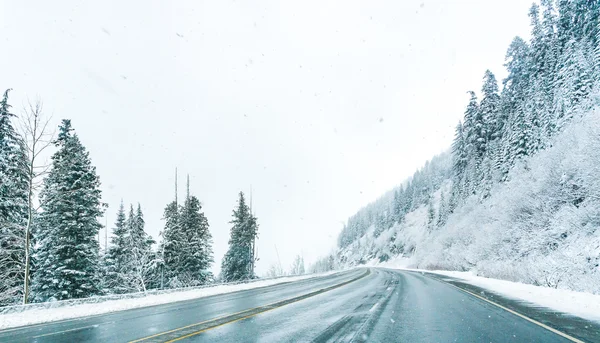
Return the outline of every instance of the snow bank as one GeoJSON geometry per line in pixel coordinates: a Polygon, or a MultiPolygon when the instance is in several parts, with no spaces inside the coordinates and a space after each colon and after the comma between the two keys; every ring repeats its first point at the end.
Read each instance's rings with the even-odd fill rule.
{"type": "Polygon", "coordinates": [[[556,289],[547,287],[539,286],[477,276],[470,272],[442,271],[431,271],[434,273],[449,276],[463,280],[468,283],[512,299],[524,301],[532,304],[597,322],[600,322],[600,295],[593,294],[562,289],[556,289]]]}
{"type": "Polygon", "coordinates": [[[329,275],[338,271],[326,273],[284,277],[247,283],[218,285],[216,286],[163,294],[150,295],[140,298],[113,300],[97,303],[81,304],[56,308],[35,308],[16,313],[4,314],[0,315],[0,329],[4,329],[48,322],[96,315],[125,310],[169,303],[200,298],[215,295],[262,287],[288,282],[329,275]]]}

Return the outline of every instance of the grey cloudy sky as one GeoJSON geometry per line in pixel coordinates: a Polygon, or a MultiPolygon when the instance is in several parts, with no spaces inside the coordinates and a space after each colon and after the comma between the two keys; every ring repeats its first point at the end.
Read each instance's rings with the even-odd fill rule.
{"type": "Polygon", "coordinates": [[[230,216],[239,191],[253,191],[253,203],[260,225],[258,273],[263,273],[277,260],[275,245],[285,268],[298,253],[309,262],[333,249],[343,221],[359,209],[408,177],[430,157],[447,149],[468,99],[466,90],[479,90],[485,68],[490,68],[500,79],[504,74],[503,61],[507,46],[515,35],[529,37],[527,10],[531,1],[439,1],[141,1],[0,1],[0,88],[14,88],[11,101],[17,112],[27,97],[40,97],[57,124],[61,118],[71,118],[101,177],[104,201],[108,203],[107,221],[111,227],[121,198],[127,203],[141,203],[146,216],[148,231],[156,238],[163,225],[161,218],[164,207],[174,196],[174,168],[179,167],[182,194],[185,174],[190,173],[192,193],[201,199],[214,236],[215,272],[227,247],[230,216]]]}

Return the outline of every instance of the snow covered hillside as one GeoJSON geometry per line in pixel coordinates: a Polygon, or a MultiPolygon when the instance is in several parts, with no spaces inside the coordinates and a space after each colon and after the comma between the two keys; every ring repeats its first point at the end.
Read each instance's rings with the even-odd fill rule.
{"type": "Polygon", "coordinates": [[[349,219],[339,238],[339,248],[332,257],[339,265],[357,265],[372,260],[381,262],[398,257],[409,258],[414,268],[471,271],[478,275],[550,287],[600,294],[600,28],[588,24],[598,22],[598,9],[569,6],[570,2],[560,2],[555,10],[552,2],[542,1],[541,7],[534,3],[529,14],[532,25],[531,42],[515,37],[507,52],[506,63],[508,74],[500,91],[494,75],[488,70],[484,75],[480,101],[472,91],[463,121],[457,126],[455,139],[450,152],[435,158],[401,186],[361,210],[349,219]]]}
{"type": "MultiPolygon", "coordinates": [[[[447,217],[445,225],[437,226],[437,221],[443,208],[443,197],[450,192],[452,180],[446,179],[432,194],[431,199],[406,214],[402,221],[379,233],[377,221],[370,225],[364,235],[339,250],[338,260],[343,264],[359,264],[372,259],[383,261],[398,255],[409,257],[414,268],[472,271],[478,275],[558,288],[600,293],[600,110],[593,110],[571,125],[558,136],[551,147],[520,163],[510,172],[508,180],[493,187],[490,196],[481,201],[476,195],[470,197],[447,217]]],[[[360,215],[377,217],[378,206],[374,204],[361,211],[360,215]]]]}

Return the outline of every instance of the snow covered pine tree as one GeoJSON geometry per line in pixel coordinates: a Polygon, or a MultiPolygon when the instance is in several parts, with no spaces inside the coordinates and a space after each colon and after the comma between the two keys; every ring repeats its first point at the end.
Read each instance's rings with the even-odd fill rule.
{"type": "Polygon", "coordinates": [[[23,140],[14,129],[11,120],[14,116],[10,111],[11,106],[7,103],[10,89],[4,92],[0,105],[0,274],[2,278],[0,282],[0,307],[18,302],[22,294],[24,274],[25,248],[25,229],[27,222],[28,184],[27,180],[28,170],[27,157],[23,140]]]}
{"type": "Polygon", "coordinates": [[[253,268],[254,264],[254,244],[258,231],[257,218],[253,216],[245,201],[244,193],[240,191],[239,196],[237,209],[233,210],[233,220],[229,223],[234,224],[230,231],[229,248],[222,261],[221,272],[221,277],[223,281],[227,282],[251,279],[255,277],[253,268]]]}
{"type": "Polygon", "coordinates": [[[40,226],[37,232],[37,243],[35,250],[36,271],[32,287],[33,295],[37,301],[59,300],[87,297],[100,294],[99,283],[99,243],[96,238],[101,225],[97,219],[103,213],[101,200],[100,181],[92,164],[88,153],[71,127],[71,121],[64,119],[60,125],[58,137],[55,143],[58,150],[52,157],[52,168],[44,183],[40,196],[41,205],[43,210],[39,218],[40,226]]]}
{"type": "Polygon", "coordinates": [[[130,291],[126,285],[126,253],[128,247],[126,221],[126,217],[122,200],[117,214],[117,218],[113,229],[110,243],[110,247],[104,257],[104,265],[105,269],[104,286],[107,291],[118,294],[130,291]]]}
{"type": "Polygon", "coordinates": [[[163,240],[159,249],[161,255],[164,262],[164,277],[170,287],[190,286],[204,284],[211,281],[213,277],[210,267],[213,263],[212,236],[210,232],[207,218],[201,211],[202,207],[198,198],[190,194],[189,187],[189,175],[188,177],[186,199],[182,207],[177,203],[177,190],[174,202],[168,203],[164,213],[165,227],[162,234],[163,240]]]}
{"type": "Polygon", "coordinates": [[[185,235],[185,253],[183,257],[183,267],[188,278],[199,284],[204,284],[212,280],[213,276],[210,271],[210,267],[213,262],[212,241],[212,235],[210,234],[208,221],[203,212],[201,212],[202,207],[198,198],[190,194],[189,187],[189,175],[188,177],[186,199],[180,213],[180,224],[185,235]]]}

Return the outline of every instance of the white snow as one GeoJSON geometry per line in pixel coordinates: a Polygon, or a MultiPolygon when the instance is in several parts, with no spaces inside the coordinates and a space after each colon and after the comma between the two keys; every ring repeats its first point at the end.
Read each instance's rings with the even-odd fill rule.
{"type": "MultiPolygon", "coordinates": [[[[600,295],[600,105],[594,109],[578,116],[553,139],[551,146],[520,162],[511,170],[507,181],[493,185],[489,198],[481,199],[477,194],[466,199],[448,217],[444,226],[431,227],[428,223],[429,204],[422,204],[407,214],[401,223],[397,223],[376,237],[368,229],[363,236],[336,252],[342,266],[354,266],[373,259],[381,261],[400,256],[410,257],[407,267],[431,270],[473,271],[475,275],[522,283],[600,295]]],[[[427,200],[436,213],[443,189],[444,199],[450,199],[450,182],[446,173],[440,170],[427,176],[433,181],[444,176],[446,180],[436,189],[432,189],[431,197],[427,200]]],[[[375,218],[388,210],[392,200],[385,203],[376,202],[362,209],[361,216],[375,218]]]]}
{"type": "Polygon", "coordinates": [[[474,275],[470,272],[442,271],[435,271],[435,273],[449,276],[461,279],[473,285],[478,286],[504,296],[527,302],[561,312],[574,315],[578,317],[600,322],[600,295],[582,292],[538,286],[496,279],[482,277],[474,275]]]}
{"type": "Polygon", "coordinates": [[[144,307],[194,299],[221,294],[267,286],[294,281],[323,276],[337,272],[339,271],[316,274],[310,274],[298,276],[292,276],[232,285],[220,285],[199,289],[164,294],[150,295],[141,298],[112,300],[99,303],[73,305],[56,308],[35,309],[27,310],[22,312],[5,314],[0,315],[0,329],[4,329],[22,326],[83,317],[102,314],[119,311],[144,307]]]}
{"type": "Polygon", "coordinates": [[[407,268],[406,266],[410,265],[410,259],[397,259],[385,263],[377,264],[377,266],[388,268],[433,273],[453,277],[465,282],[511,299],[522,301],[530,304],[536,307],[542,307],[557,311],[600,323],[600,295],[563,289],[558,289],[496,279],[483,277],[475,275],[471,272],[446,271],[434,270],[435,271],[407,268]]]}

